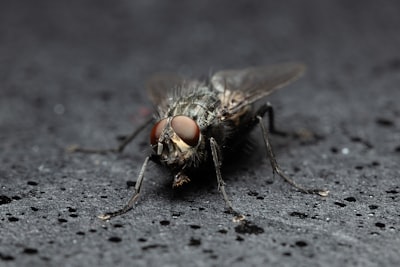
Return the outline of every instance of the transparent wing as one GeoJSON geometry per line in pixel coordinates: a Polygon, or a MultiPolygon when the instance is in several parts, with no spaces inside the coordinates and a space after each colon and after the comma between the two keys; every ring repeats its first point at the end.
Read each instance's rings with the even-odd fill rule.
{"type": "Polygon", "coordinates": [[[282,64],[260,67],[253,67],[240,70],[226,70],[220,71],[214,74],[211,79],[211,83],[216,90],[220,92],[225,92],[226,90],[233,91],[241,91],[245,97],[243,104],[248,104],[253,102],[272,93],[277,89],[281,88],[298,78],[305,72],[305,65],[298,63],[282,63],[282,64]]]}
{"type": "Polygon", "coordinates": [[[167,99],[168,95],[179,86],[182,86],[184,83],[184,79],[178,75],[173,73],[159,73],[150,77],[146,84],[146,86],[150,99],[155,106],[159,105],[163,105],[167,99]]]}

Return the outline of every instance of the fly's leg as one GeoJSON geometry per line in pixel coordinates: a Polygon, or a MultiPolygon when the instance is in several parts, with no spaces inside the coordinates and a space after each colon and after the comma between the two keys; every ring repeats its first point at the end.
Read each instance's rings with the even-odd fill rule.
{"type": "Polygon", "coordinates": [[[260,115],[256,115],[256,119],[257,119],[261,129],[263,136],[264,141],[269,159],[274,172],[275,172],[288,183],[299,190],[300,191],[304,193],[312,194],[316,194],[322,196],[327,196],[329,192],[328,190],[320,189],[316,189],[306,188],[294,182],[290,177],[286,175],[278,164],[275,157],[271,144],[270,144],[268,132],[265,127],[262,120],[262,116],[260,115]]]}
{"type": "Polygon", "coordinates": [[[135,189],[134,193],[130,199],[125,206],[124,206],[120,209],[113,212],[109,212],[99,215],[98,218],[102,220],[109,220],[110,218],[118,216],[124,214],[130,210],[133,206],[138,198],[140,194],[141,186],[143,181],[144,175],[148,162],[150,158],[151,157],[147,156],[143,164],[137,180],[135,185],[135,189]]]}
{"type": "Polygon", "coordinates": [[[124,138],[116,148],[105,149],[87,148],[82,147],[74,145],[71,146],[67,148],[68,153],[69,152],[73,152],[92,153],[101,154],[114,153],[118,153],[122,152],[129,143],[144,129],[154,120],[151,118],[147,120],[134,131],[129,135],[124,138]]]}
{"type": "Polygon", "coordinates": [[[216,173],[217,180],[218,184],[218,189],[222,194],[225,202],[228,208],[229,213],[234,215],[235,216],[234,221],[240,221],[244,220],[244,215],[241,215],[239,212],[235,211],[233,207],[231,202],[228,197],[225,190],[225,183],[222,178],[221,171],[220,172],[221,163],[219,154],[219,148],[217,143],[213,137],[211,137],[210,140],[210,144],[212,156],[216,173]]]}
{"type": "Polygon", "coordinates": [[[269,130],[270,133],[282,136],[286,136],[288,135],[287,133],[276,129],[275,125],[275,121],[274,110],[272,106],[268,101],[267,103],[261,106],[258,110],[256,114],[256,116],[261,116],[262,118],[265,114],[266,113],[268,114],[269,130]]]}

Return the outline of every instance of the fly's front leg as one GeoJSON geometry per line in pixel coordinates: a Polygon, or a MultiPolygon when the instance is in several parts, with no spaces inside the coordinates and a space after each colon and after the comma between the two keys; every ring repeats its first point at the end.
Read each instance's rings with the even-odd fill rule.
{"type": "Polygon", "coordinates": [[[144,176],[144,173],[146,169],[150,157],[148,155],[145,160],[143,164],[137,180],[135,186],[135,191],[131,198],[130,199],[127,204],[120,209],[113,212],[109,212],[104,214],[99,215],[98,218],[102,220],[107,220],[113,217],[115,217],[123,214],[127,212],[132,208],[139,196],[144,176]]]}
{"type": "Polygon", "coordinates": [[[264,141],[269,159],[274,172],[275,172],[288,183],[299,190],[300,191],[304,193],[312,194],[316,194],[322,196],[327,196],[329,192],[328,190],[320,189],[314,189],[306,188],[295,183],[290,177],[286,175],[278,164],[275,157],[272,147],[269,140],[268,132],[265,127],[262,120],[262,116],[258,115],[256,115],[256,119],[257,119],[261,129],[263,136],[264,141]]]}
{"type": "Polygon", "coordinates": [[[222,194],[225,202],[228,208],[229,213],[235,215],[234,221],[241,221],[244,219],[244,215],[241,215],[239,212],[235,211],[233,207],[231,202],[228,197],[225,190],[225,182],[223,181],[220,169],[221,165],[219,149],[218,145],[216,141],[212,136],[210,139],[210,144],[212,156],[216,173],[217,180],[218,184],[218,189],[222,194]]]}
{"type": "Polygon", "coordinates": [[[134,131],[129,135],[124,138],[117,147],[108,149],[85,148],[79,146],[73,145],[67,148],[68,153],[69,152],[73,152],[92,153],[101,154],[114,153],[118,153],[122,152],[129,143],[145,128],[153,121],[153,117],[147,120],[134,131]]]}

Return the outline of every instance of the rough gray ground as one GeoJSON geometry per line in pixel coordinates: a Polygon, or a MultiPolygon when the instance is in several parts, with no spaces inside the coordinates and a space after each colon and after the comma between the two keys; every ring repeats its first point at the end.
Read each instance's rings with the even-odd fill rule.
{"type": "Polygon", "coordinates": [[[397,266],[400,260],[400,189],[399,185],[400,133],[400,24],[398,1],[279,1],[114,1],[2,1],[0,8],[0,233],[0,266],[350,266],[397,266]],[[231,215],[224,213],[224,203],[212,176],[179,192],[173,192],[167,171],[152,163],[147,172],[140,201],[135,210],[105,223],[96,218],[98,214],[118,208],[126,202],[147,150],[148,134],[144,132],[122,155],[97,155],[67,154],[64,149],[71,144],[105,147],[116,145],[116,136],[129,133],[147,117],[151,108],[143,84],[150,73],[165,70],[203,77],[215,70],[268,64],[293,60],[307,63],[309,72],[301,80],[267,99],[274,104],[279,128],[291,132],[306,129],[318,134],[319,138],[306,141],[293,137],[272,137],[278,160],[284,169],[302,185],[327,187],[331,192],[327,199],[298,192],[273,175],[262,147],[259,130],[254,131],[253,137],[258,148],[246,159],[225,165],[224,175],[228,193],[236,208],[246,213],[252,224],[245,227],[232,222],[231,215]]]}

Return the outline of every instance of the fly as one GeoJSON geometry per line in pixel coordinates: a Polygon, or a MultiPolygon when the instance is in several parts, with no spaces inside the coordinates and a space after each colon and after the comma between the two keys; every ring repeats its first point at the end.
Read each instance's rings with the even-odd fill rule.
{"type": "Polygon", "coordinates": [[[117,148],[103,150],[72,147],[70,151],[93,153],[120,152],[144,129],[150,124],[154,123],[150,135],[150,144],[153,152],[146,157],[139,173],[135,187],[135,192],[126,205],[117,211],[105,213],[99,216],[103,221],[125,213],[133,207],[139,196],[144,176],[149,160],[160,162],[168,167],[174,175],[172,185],[177,188],[190,181],[189,173],[195,169],[200,168],[208,162],[213,163],[218,186],[228,209],[232,214],[240,215],[234,208],[226,193],[225,184],[220,171],[224,153],[232,149],[244,135],[249,133],[253,128],[259,125],[263,138],[267,154],[274,172],[295,188],[304,193],[327,196],[329,191],[322,189],[310,189],[297,184],[283,171],[277,162],[269,138],[269,133],[277,132],[274,127],[274,115],[272,106],[268,103],[256,108],[255,102],[290,83],[303,74],[305,65],[297,63],[285,63],[262,67],[254,67],[238,70],[225,70],[216,72],[208,81],[185,79],[173,74],[163,75],[157,75],[150,79],[147,87],[151,100],[156,107],[155,116],[133,132],[122,141],[117,148]],[[263,118],[266,113],[269,118],[269,132],[263,122],[263,118]]]}

